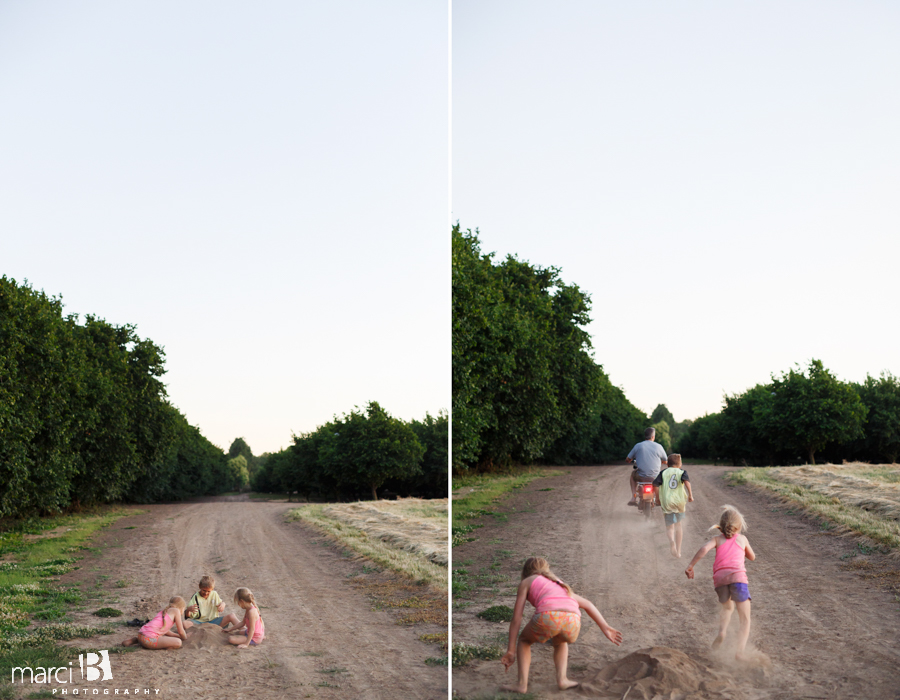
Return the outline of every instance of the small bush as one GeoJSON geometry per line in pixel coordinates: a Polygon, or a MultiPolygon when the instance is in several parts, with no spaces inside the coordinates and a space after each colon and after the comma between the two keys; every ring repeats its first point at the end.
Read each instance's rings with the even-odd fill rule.
{"type": "Polygon", "coordinates": [[[97,610],[94,614],[95,616],[102,617],[118,617],[123,615],[123,612],[113,608],[107,607],[97,610]]]}
{"type": "Polygon", "coordinates": [[[496,605],[476,614],[476,616],[491,622],[509,622],[512,620],[514,611],[511,607],[504,605],[496,605]]]}
{"type": "Polygon", "coordinates": [[[473,659],[490,660],[499,660],[502,656],[502,651],[500,647],[495,645],[489,646],[470,645],[462,643],[453,644],[452,655],[452,665],[454,668],[463,666],[473,659]]]}

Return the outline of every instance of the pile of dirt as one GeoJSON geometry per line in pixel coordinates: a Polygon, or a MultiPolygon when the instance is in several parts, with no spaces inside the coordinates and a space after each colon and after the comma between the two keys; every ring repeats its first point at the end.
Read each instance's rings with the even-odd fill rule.
{"type": "Polygon", "coordinates": [[[228,641],[228,634],[222,632],[221,628],[217,625],[205,624],[199,624],[186,631],[187,637],[183,644],[183,648],[204,649],[211,649],[225,647],[229,646],[228,641]]]}
{"type": "Polygon", "coordinates": [[[721,698],[737,699],[743,697],[731,678],[721,673],[701,666],[681,651],[666,647],[653,647],[640,650],[606,666],[594,676],[581,684],[582,693],[593,696],[626,698],[633,700],[709,700],[721,698]]]}
{"type": "Polygon", "coordinates": [[[323,513],[328,516],[365,532],[367,536],[382,540],[400,549],[423,557],[441,566],[448,566],[447,541],[447,524],[437,525],[426,520],[384,511],[365,503],[352,503],[348,504],[333,505],[323,509],[323,513]]]}

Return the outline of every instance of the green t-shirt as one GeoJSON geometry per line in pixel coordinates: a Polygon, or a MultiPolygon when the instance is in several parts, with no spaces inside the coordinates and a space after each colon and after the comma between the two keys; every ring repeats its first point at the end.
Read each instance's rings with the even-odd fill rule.
{"type": "Polygon", "coordinates": [[[207,622],[219,617],[218,607],[222,602],[221,598],[215,590],[212,590],[206,598],[202,597],[199,591],[194,594],[191,598],[187,606],[198,605],[198,611],[193,613],[188,613],[187,617],[203,622],[207,622]]]}

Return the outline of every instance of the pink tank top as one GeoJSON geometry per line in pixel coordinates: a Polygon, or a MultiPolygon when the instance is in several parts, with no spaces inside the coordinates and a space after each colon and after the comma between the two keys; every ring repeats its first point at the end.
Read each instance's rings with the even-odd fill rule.
{"type": "Polygon", "coordinates": [[[713,581],[715,587],[736,583],[748,583],[745,565],[745,548],[738,543],[738,535],[736,534],[717,546],[713,569],[713,581]]]}
{"type": "MultiPolygon", "coordinates": [[[[258,618],[252,639],[250,641],[254,642],[258,644],[265,638],[265,634],[264,624],[260,614],[258,618]]],[[[255,605],[252,607],[256,608],[258,614],[259,614],[259,610],[255,605]]],[[[249,621],[248,623],[248,634],[249,632],[249,621]]]]}
{"type": "Polygon", "coordinates": [[[531,583],[526,598],[535,608],[536,614],[551,611],[565,611],[580,614],[579,604],[570,596],[565,588],[559,584],[542,575],[538,575],[531,583]]]}
{"type": "Polygon", "coordinates": [[[150,621],[141,627],[140,632],[146,636],[158,637],[164,634],[170,629],[174,622],[174,618],[172,618],[163,611],[161,611],[150,621]]]}

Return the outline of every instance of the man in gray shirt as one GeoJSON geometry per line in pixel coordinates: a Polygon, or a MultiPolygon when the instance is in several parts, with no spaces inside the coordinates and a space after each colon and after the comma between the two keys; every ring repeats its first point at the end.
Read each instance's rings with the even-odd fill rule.
{"type": "Polygon", "coordinates": [[[635,445],[629,453],[626,459],[628,463],[634,462],[634,468],[630,476],[630,483],[632,498],[628,505],[637,505],[635,498],[636,482],[652,482],[660,471],[663,465],[667,465],[667,455],[664,448],[659,444],[655,442],[655,429],[651,427],[644,431],[645,440],[635,445]]]}

